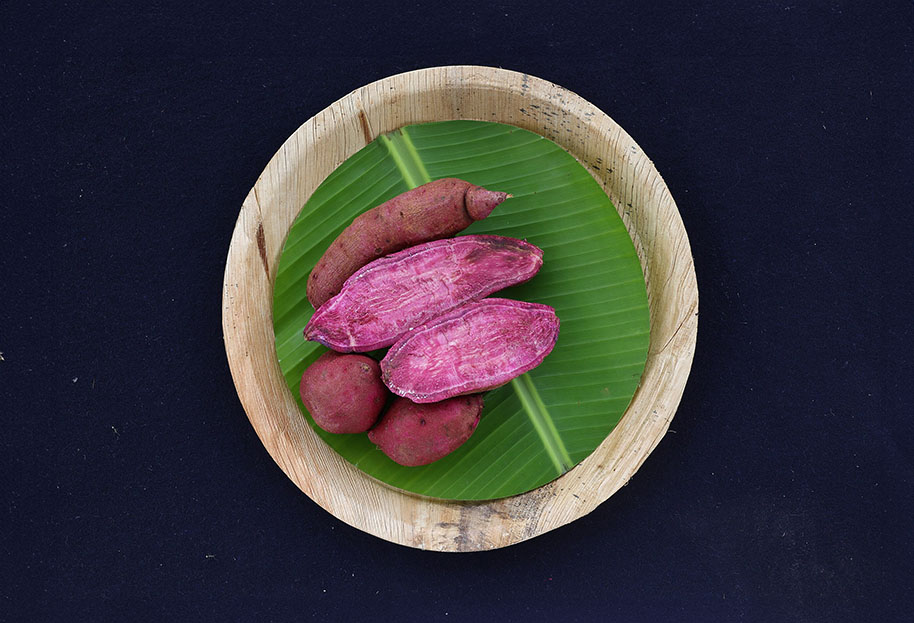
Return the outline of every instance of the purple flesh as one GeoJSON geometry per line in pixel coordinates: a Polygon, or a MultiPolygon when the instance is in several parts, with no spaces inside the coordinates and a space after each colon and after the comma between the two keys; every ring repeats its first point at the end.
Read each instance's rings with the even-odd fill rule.
{"type": "Polygon", "coordinates": [[[470,235],[420,244],[374,261],[361,268],[346,281],[341,291],[318,309],[304,330],[306,340],[317,341],[338,352],[364,352],[389,346],[411,330],[467,302],[481,298],[506,287],[527,281],[537,273],[542,265],[542,251],[534,245],[513,238],[485,235],[470,235]]]}
{"type": "Polygon", "coordinates": [[[490,298],[466,304],[414,330],[395,343],[381,362],[382,379],[392,392],[417,403],[437,402],[454,396],[485,391],[499,386],[540,364],[552,350],[557,340],[560,323],[553,308],[545,305],[497,298],[490,298]]]}

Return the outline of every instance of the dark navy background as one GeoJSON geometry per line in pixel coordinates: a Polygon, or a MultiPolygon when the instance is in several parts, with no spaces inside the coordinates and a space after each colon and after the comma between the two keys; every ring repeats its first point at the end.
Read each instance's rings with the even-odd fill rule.
{"type": "Polygon", "coordinates": [[[445,6],[426,2],[316,3],[164,3],[152,0],[127,8],[95,2],[0,3],[0,468],[0,620],[335,620],[904,621],[914,608],[912,317],[914,8],[910,2],[612,2],[575,5],[508,1],[445,6]],[[690,379],[670,432],[628,485],[587,517],[541,537],[492,553],[453,555],[428,553],[390,544],[343,524],[299,492],[267,455],[239,404],[225,358],[221,330],[221,283],[229,241],[242,200],[282,141],[313,114],[363,84],[403,71],[446,64],[482,64],[527,72],[575,91],[621,123],[651,157],[675,196],[692,243],[700,291],[699,342],[690,379]]]}

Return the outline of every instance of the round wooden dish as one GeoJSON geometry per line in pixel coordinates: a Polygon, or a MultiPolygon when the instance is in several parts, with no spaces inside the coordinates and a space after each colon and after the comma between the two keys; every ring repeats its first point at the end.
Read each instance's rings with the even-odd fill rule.
{"type": "Polygon", "coordinates": [[[425,69],[389,77],[353,91],[306,122],[278,150],[243,203],[229,249],[223,289],[223,331],[229,363],[243,407],[268,452],[295,484],[319,505],[346,523],[389,541],[418,548],[445,551],[487,550],[514,544],[566,524],[592,511],[630,479],[666,432],[680,400],[692,361],[697,334],[698,294],[689,242],[672,196],[651,161],[621,127],[595,106],[561,87],[526,74],[479,66],[453,66],[425,69]],[[573,469],[545,486],[518,496],[483,502],[458,502],[426,498],[406,493],[375,481],[336,454],[311,430],[282,379],[275,352],[271,305],[273,279],[286,235],[295,217],[317,186],[342,162],[380,134],[408,124],[452,119],[472,119],[507,123],[539,133],[562,146],[590,171],[617,207],[637,249],[646,278],[651,324],[650,349],[640,387],[621,421],[596,451],[573,469]]]}

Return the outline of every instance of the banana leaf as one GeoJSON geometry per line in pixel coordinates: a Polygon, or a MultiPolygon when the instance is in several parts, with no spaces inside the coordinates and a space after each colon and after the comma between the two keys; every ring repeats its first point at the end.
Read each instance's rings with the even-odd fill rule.
{"type": "Polygon", "coordinates": [[[597,182],[569,153],[540,135],[505,124],[470,121],[448,121],[407,126],[376,139],[340,165],[316,190],[295,220],[284,246],[274,286],[273,315],[277,354],[282,373],[303,414],[316,431],[337,453],[375,479],[419,495],[457,500],[493,499],[526,492],[555,479],[589,455],[615,427],[633,397],[645,365],[649,339],[648,303],[643,275],[634,246],[619,215],[597,182]],[[443,177],[457,177],[493,190],[506,191],[513,195],[484,220],[476,222],[461,234],[498,234],[527,240],[544,250],[544,267],[530,282],[498,292],[496,296],[553,305],[562,324],[555,350],[538,367],[485,395],[485,407],[475,435],[457,451],[425,467],[404,467],[393,463],[364,435],[333,435],[316,427],[300,401],[298,387],[303,370],[327,349],[303,338],[303,330],[313,311],[305,293],[309,272],[336,236],[359,214],[415,186],[443,177]]]}

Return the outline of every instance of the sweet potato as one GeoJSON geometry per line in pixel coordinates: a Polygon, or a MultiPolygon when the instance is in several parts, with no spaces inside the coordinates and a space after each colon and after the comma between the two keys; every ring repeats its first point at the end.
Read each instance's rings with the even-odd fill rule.
{"type": "Polygon", "coordinates": [[[409,330],[467,302],[481,298],[503,288],[527,281],[537,273],[542,264],[542,251],[532,244],[512,238],[487,235],[471,235],[420,244],[371,262],[354,273],[345,283],[341,291],[318,309],[304,329],[305,339],[319,342],[339,352],[364,352],[390,346],[409,330]]]}
{"type": "Polygon", "coordinates": [[[419,243],[452,236],[466,228],[474,221],[486,218],[496,206],[507,198],[507,193],[490,191],[457,178],[444,178],[423,185],[406,192],[358,216],[332,243],[310,273],[307,285],[307,297],[316,310],[340,290],[347,278],[371,260],[419,243]]]}
{"type": "Polygon", "coordinates": [[[390,458],[397,463],[406,466],[417,466],[429,464],[442,458],[455,450],[468,440],[476,429],[483,406],[482,395],[473,395],[454,398],[430,404],[417,404],[403,398],[396,399],[377,425],[368,434],[370,440],[374,443],[390,458]]]}
{"type": "Polygon", "coordinates": [[[393,393],[419,403],[435,402],[455,396],[480,392],[497,387],[540,364],[553,348],[557,339],[560,324],[553,308],[545,305],[497,298],[491,298],[468,303],[408,333],[392,346],[381,362],[382,380],[393,393]]]}
{"type": "Polygon", "coordinates": [[[304,371],[300,385],[300,395],[304,405],[318,426],[330,433],[356,433],[365,432],[376,422],[389,394],[381,381],[377,362],[367,356],[350,354],[344,355],[329,350],[304,371]]]}

